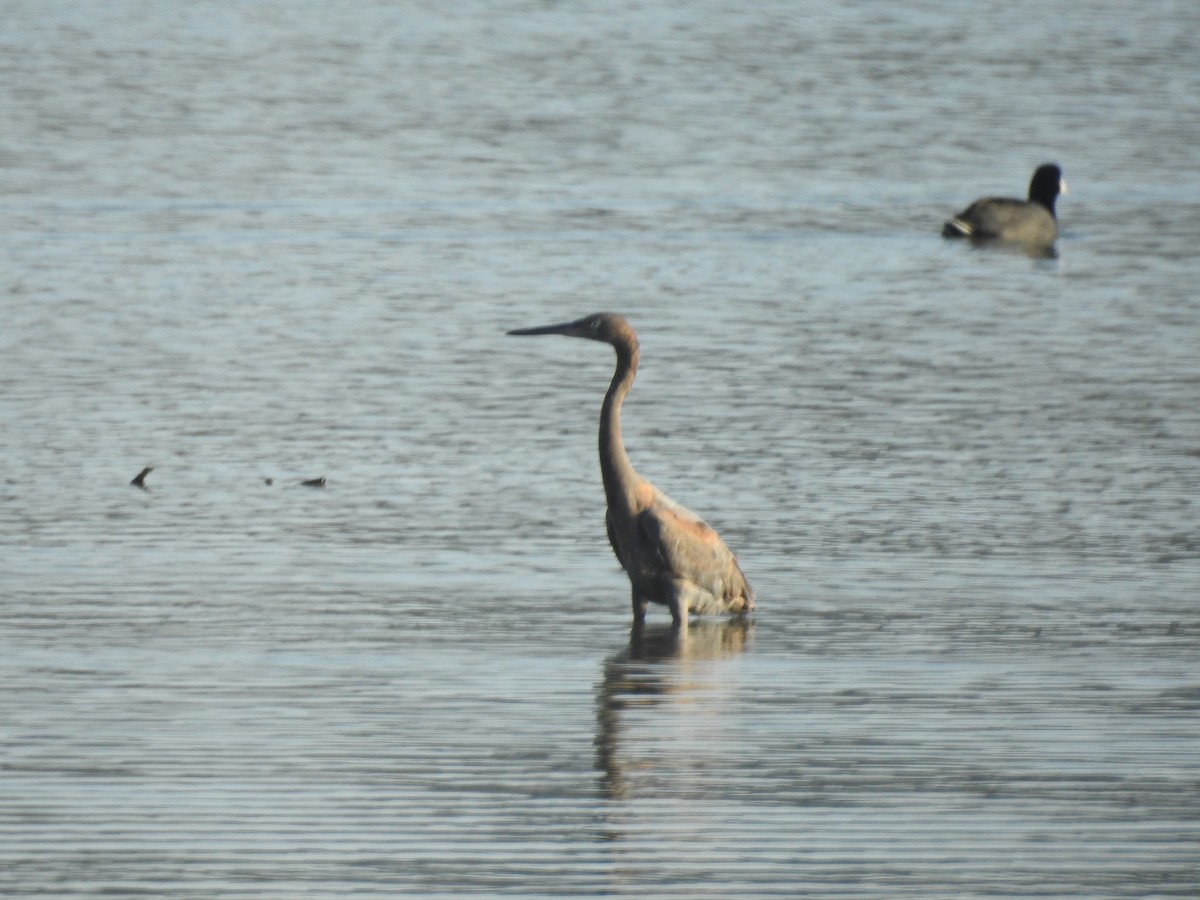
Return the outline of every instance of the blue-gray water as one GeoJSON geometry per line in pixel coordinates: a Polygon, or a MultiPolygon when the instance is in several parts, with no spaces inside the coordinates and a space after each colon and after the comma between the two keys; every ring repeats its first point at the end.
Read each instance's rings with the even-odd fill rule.
{"type": "Polygon", "coordinates": [[[19,896],[287,897],[368,896],[1195,896],[1200,890],[1200,298],[1200,7],[1190,3],[603,3],[13,2],[0,31],[0,893],[19,896]],[[560,321],[603,308],[627,313],[642,337],[642,373],[626,408],[625,434],[639,470],[723,531],[760,596],[749,626],[712,622],[674,642],[658,609],[643,641],[630,642],[627,582],[605,543],[594,425],[613,360],[608,348],[559,338],[505,338],[505,329],[560,321]],[[1054,159],[1066,172],[1057,260],[970,249],[939,238],[940,222],[980,194],[1023,195],[1034,166],[1054,159]],[[145,492],[127,484],[143,465],[155,465],[145,492]]]}

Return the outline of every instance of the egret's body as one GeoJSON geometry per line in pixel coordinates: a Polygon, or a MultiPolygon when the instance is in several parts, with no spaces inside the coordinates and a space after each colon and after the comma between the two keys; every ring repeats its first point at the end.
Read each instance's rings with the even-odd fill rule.
{"type": "Polygon", "coordinates": [[[598,313],[570,323],[510,331],[514,335],[559,334],[607,342],[616,350],[617,367],[602,406],[599,431],[599,455],[607,505],[606,521],[609,541],[631,581],[634,624],[643,623],[648,603],[661,603],[669,608],[675,623],[686,626],[688,614],[742,613],[754,610],[753,594],[735,558],[717,533],[694,513],[669,498],[634,471],[626,452],[621,433],[621,407],[635,379],[638,363],[638,340],[627,320],[613,313],[598,313]]]}

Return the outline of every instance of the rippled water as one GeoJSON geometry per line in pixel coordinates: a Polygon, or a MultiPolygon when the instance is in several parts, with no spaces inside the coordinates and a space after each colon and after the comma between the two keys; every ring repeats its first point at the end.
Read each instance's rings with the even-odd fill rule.
{"type": "Polygon", "coordinates": [[[1178,2],[953,6],[942,4],[417,4],[12,2],[0,38],[0,275],[5,319],[0,356],[0,894],[213,897],[223,896],[1194,896],[1200,889],[1200,534],[1200,317],[1195,256],[1200,220],[1200,10],[1178,2]],[[657,609],[645,635],[628,633],[628,586],[605,541],[594,426],[613,360],[607,348],[556,338],[514,340],[502,332],[607,308],[627,313],[641,334],[643,370],[626,409],[625,434],[638,469],[723,531],[761,598],[752,623],[705,622],[680,640],[657,609]],[[1035,165],[1058,160],[1069,182],[1056,260],[969,249],[938,238],[941,220],[982,193],[1022,194],[1035,165]],[[155,466],[143,492],[127,484],[143,465],[155,466]]]}

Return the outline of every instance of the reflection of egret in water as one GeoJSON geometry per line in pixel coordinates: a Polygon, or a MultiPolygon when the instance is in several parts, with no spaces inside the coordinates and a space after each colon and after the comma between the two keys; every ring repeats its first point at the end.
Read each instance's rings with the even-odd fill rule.
{"type": "Polygon", "coordinates": [[[648,787],[688,781],[688,769],[703,765],[715,742],[719,744],[720,709],[730,693],[731,682],[723,676],[721,662],[744,651],[754,631],[752,622],[737,619],[719,623],[701,623],[685,631],[669,626],[658,628],[634,627],[628,646],[606,659],[597,705],[596,762],[605,794],[614,799],[624,799],[635,793],[632,781],[644,779],[648,787]],[[635,736],[639,714],[649,714],[655,726],[635,736]]]}

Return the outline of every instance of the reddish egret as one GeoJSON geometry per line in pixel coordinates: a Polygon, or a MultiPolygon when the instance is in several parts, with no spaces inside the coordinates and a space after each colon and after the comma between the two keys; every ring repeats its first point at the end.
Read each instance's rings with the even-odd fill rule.
{"type": "Polygon", "coordinates": [[[967,237],[976,240],[993,240],[1037,246],[1047,246],[1054,243],[1058,234],[1055,206],[1058,195],[1067,193],[1067,187],[1059,166],[1047,163],[1036,170],[1030,183],[1028,200],[999,197],[989,197],[978,200],[943,225],[943,237],[967,237]]]}
{"type": "Polygon", "coordinates": [[[715,531],[691,511],[670,499],[633,470],[623,443],[620,418],[622,405],[634,381],[638,365],[639,347],[637,336],[625,317],[610,313],[597,313],[569,323],[508,331],[510,335],[561,334],[609,343],[616,351],[616,370],[602,405],[599,429],[599,457],[607,504],[606,522],[609,540],[632,585],[633,618],[635,626],[643,623],[649,601],[668,606],[675,624],[686,628],[689,614],[725,613],[742,614],[754,609],[753,594],[735,557],[715,531]]]}

